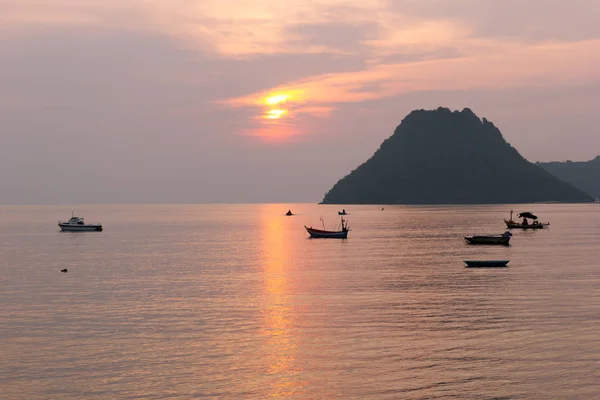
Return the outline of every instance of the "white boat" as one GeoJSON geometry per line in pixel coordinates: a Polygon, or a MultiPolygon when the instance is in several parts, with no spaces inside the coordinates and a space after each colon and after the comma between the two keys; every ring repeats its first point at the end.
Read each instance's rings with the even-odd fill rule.
{"type": "Polygon", "coordinates": [[[102,231],[103,229],[102,224],[86,224],[83,218],[81,217],[72,216],[68,221],[59,221],[58,224],[62,231],[75,231],[79,232],[84,231],[102,231]]]}

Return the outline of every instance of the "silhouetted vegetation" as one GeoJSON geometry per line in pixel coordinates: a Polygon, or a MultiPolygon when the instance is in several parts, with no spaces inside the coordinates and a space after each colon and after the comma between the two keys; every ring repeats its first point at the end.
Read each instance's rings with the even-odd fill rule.
{"type": "Polygon", "coordinates": [[[593,200],[588,195],[526,160],[504,140],[500,131],[490,122],[485,119],[481,120],[469,109],[454,112],[444,107],[433,111],[419,110],[411,112],[395,130],[393,135],[385,141],[370,159],[335,184],[323,199],[323,203],[354,204],[474,204],[497,203],[522,203],[552,201],[565,202],[585,202],[593,200]]]}
{"type": "Polygon", "coordinates": [[[554,175],[558,178],[595,197],[600,197],[600,155],[592,160],[585,162],[575,162],[571,161],[561,162],[540,162],[536,164],[554,175]]]}

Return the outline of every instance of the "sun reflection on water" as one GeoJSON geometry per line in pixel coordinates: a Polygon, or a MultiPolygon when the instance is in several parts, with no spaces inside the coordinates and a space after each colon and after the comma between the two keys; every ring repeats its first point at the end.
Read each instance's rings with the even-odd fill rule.
{"type": "Polygon", "coordinates": [[[268,374],[270,375],[271,389],[270,397],[287,397],[296,393],[300,383],[294,378],[299,371],[296,364],[297,350],[298,346],[293,333],[295,318],[291,295],[291,289],[289,277],[290,271],[289,247],[285,234],[282,218],[273,217],[277,212],[278,205],[266,205],[262,211],[263,219],[262,224],[263,228],[264,288],[264,303],[263,307],[264,323],[263,333],[267,338],[265,356],[268,360],[268,374]]]}

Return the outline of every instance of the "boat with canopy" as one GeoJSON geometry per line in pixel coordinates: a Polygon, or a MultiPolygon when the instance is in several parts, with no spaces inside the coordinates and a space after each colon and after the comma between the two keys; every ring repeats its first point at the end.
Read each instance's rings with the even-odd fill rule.
{"type": "Polygon", "coordinates": [[[507,228],[512,229],[543,229],[550,225],[549,221],[544,223],[538,221],[538,217],[530,212],[522,212],[518,214],[518,218],[522,218],[521,222],[515,221],[513,219],[513,212],[511,209],[509,220],[504,219],[507,228]],[[530,224],[529,219],[533,220],[530,224]]]}

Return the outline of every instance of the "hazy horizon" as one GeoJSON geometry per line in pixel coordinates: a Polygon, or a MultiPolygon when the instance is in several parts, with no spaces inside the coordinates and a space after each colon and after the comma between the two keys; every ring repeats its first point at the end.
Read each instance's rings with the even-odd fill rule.
{"type": "Polygon", "coordinates": [[[336,181],[368,159],[411,110],[444,107],[459,109],[467,107],[496,124],[508,142],[530,161],[588,161],[600,154],[600,115],[596,109],[600,99],[600,30],[596,16],[600,14],[600,2],[590,0],[487,1],[329,0],[309,3],[297,0],[282,3],[239,0],[225,4],[215,0],[156,2],[141,0],[78,0],[0,1],[0,204],[174,204],[319,202],[336,181]]]}

